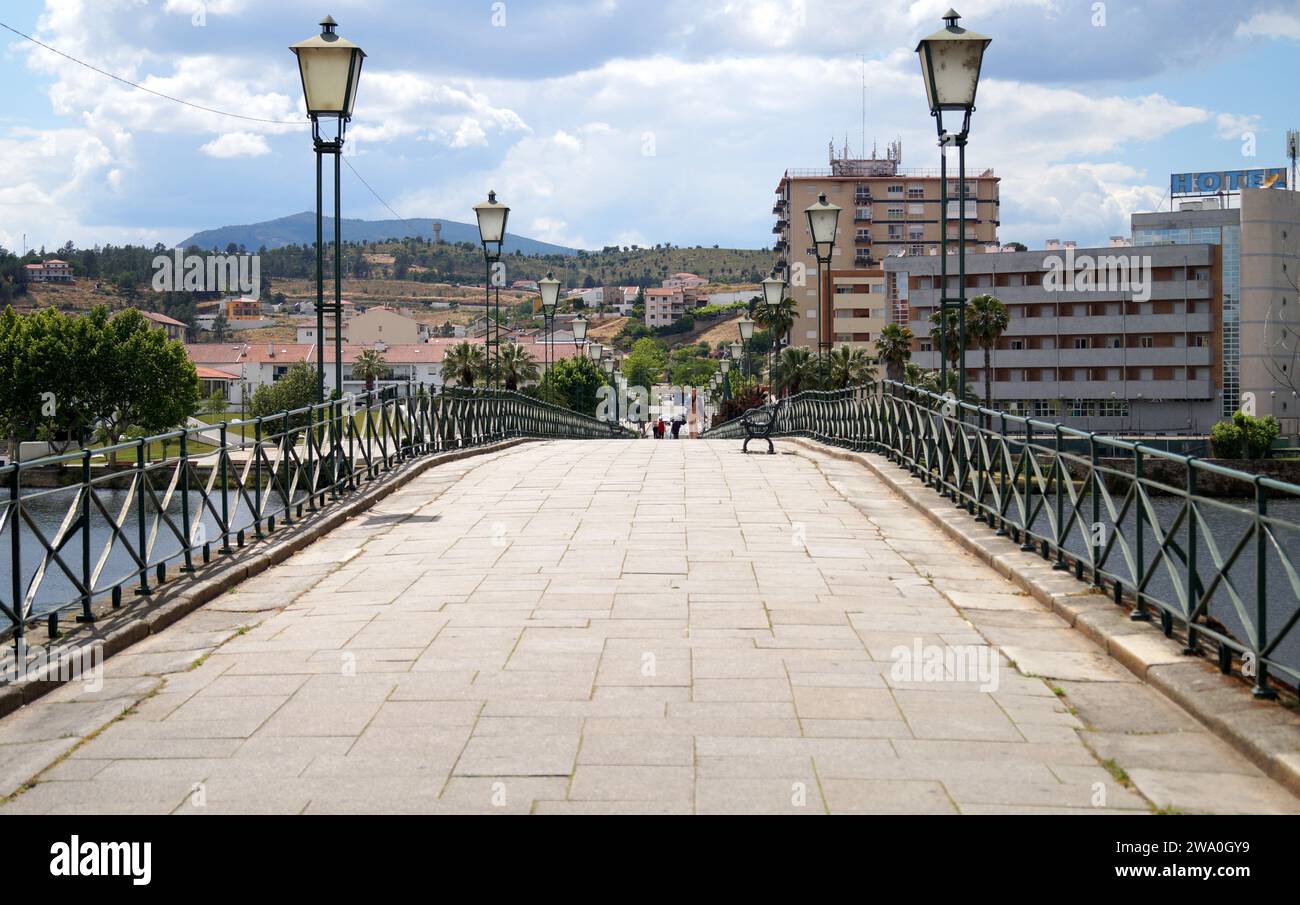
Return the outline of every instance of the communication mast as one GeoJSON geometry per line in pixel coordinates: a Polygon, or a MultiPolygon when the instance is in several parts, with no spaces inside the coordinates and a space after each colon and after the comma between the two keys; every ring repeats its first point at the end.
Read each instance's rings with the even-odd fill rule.
{"type": "Polygon", "coordinates": [[[1300,157],[1300,131],[1294,130],[1289,130],[1287,134],[1287,155],[1290,159],[1291,163],[1291,182],[1290,186],[1293,191],[1300,191],[1300,184],[1297,183],[1297,158],[1300,157]]]}

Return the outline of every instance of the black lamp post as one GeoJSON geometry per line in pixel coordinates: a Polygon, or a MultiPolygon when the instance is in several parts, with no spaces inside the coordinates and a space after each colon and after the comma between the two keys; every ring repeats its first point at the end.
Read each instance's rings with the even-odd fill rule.
{"type": "Polygon", "coordinates": [[[336,390],[342,394],[342,310],[341,287],[342,271],[340,190],[341,178],[341,157],[346,127],[352,116],[363,62],[366,56],[360,47],[336,34],[337,23],[328,15],[321,23],[322,33],[289,47],[297,56],[308,114],[311,120],[316,158],[317,233],[316,237],[317,281],[316,326],[317,345],[318,401],[324,401],[324,256],[323,219],[323,157],[328,154],[334,156],[335,343],[334,341],[336,390]],[[333,129],[322,134],[321,120],[333,120],[333,129]]]}
{"type": "Polygon", "coordinates": [[[723,358],[720,363],[721,375],[722,376],[721,383],[724,401],[730,400],[731,396],[729,374],[732,364],[730,358],[723,358]]]}
{"type": "Polygon", "coordinates": [[[817,262],[818,294],[817,325],[816,333],[819,369],[824,357],[825,348],[823,335],[824,303],[824,280],[822,275],[823,267],[828,268],[831,264],[837,231],[838,219],[842,209],[828,202],[825,193],[821,193],[817,202],[805,210],[814,244],[817,262]]]}
{"type": "Polygon", "coordinates": [[[617,423],[620,419],[617,382],[615,378],[615,374],[618,363],[612,353],[605,356],[601,363],[613,391],[615,408],[614,409],[614,422],[617,423]]]}
{"type": "Polygon", "coordinates": [[[485,258],[485,315],[487,331],[485,341],[489,379],[494,390],[499,389],[500,375],[500,288],[503,281],[499,266],[510,208],[497,202],[495,191],[489,191],[488,200],[474,207],[485,258]]]}
{"type": "Polygon", "coordinates": [[[554,319],[557,309],[559,292],[561,284],[554,277],[552,272],[548,272],[545,278],[539,281],[539,285],[546,338],[546,351],[545,372],[548,374],[554,361],[554,348],[553,344],[554,328],[554,319]]]}
{"type": "Polygon", "coordinates": [[[966,300],[965,271],[966,176],[965,153],[984,53],[992,39],[959,27],[959,13],[950,8],[944,16],[945,27],[919,42],[917,49],[924,78],[927,98],[932,115],[935,119],[941,153],[941,288],[940,292],[941,392],[947,392],[947,313],[952,306],[957,309],[960,358],[957,397],[964,400],[966,384],[966,348],[967,340],[965,310],[966,300]],[[958,148],[959,164],[958,266],[959,272],[957,297],[949,298],[947,271],[948,215],[947,148],[954,145],[958,148]],[[956,132],[945,126],[944,114],[954,115],[961,123],[956,132]]]}

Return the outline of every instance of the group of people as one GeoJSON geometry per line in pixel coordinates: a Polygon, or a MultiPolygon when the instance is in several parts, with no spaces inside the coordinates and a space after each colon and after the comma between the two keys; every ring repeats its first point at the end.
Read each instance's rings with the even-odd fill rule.
{"type": "Polygon", "coordinates": [[[707,417],[704,400],[697,389],[692,388],[689,400],[682,411],[675,412],[666,419],[661,415],[658,419],[647,423],[648,435],[658,440],[670,437],[675,440],[680,439],[681,429],[686,428],[688,438],[696,440],[707,426],[707,417]]]}

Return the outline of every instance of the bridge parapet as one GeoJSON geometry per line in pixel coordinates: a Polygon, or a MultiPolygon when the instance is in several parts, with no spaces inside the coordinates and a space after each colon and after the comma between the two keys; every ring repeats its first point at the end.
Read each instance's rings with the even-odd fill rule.
{"type": "MultiPolygon", "coordinates": [[[[1130,607],[1133,620],[1158,619],[1167,637],[1178,630],[1190,654],[1212,654],[1225,674],[1235,671],[1253,684],[1256,697],[1275,698],[1278,685],[1300,686],[1300,486],[1120,438],[1068,428],[1058,423],[1005,413],[892,381],[837,390],[800,392],[786,399],[773,436],[803,437],[833,446],[881,454],[912,473],[940,495],[1002,535],[1112,595],[1116,603],[1130,607]],[[1181,483],[1168,480],[1171,469],[1185,476],[1181,483]],[[1200,489],[1213,478],[1213,495],[1200,489]]],[[[709,430],[706,439],[739,439],[745,434],[740,417],[709,430]]]]}
{"type": "Polygon", "coordinates": [[[0,631],[20,643],[34,622],[46,620],[51,638],[58,637],[60,616],[74,612],[78,621],[94,622],[94,601],[109,595],[116,609],[126,592],[149,597],[173,565],[186,572],[295,522],[336,505],[360,488],[413,459],[515,439],[605,439],[634,436],[625,429],[516,392],[456,388],[436,393],[424,388],[392,387],[269,416],[195,426],[98,449],[85,449],[0,467],[0,484],[8,493],[0,502],[0,561],[7,569],[0,591],[0,614],[9,624],[0,631]]]}

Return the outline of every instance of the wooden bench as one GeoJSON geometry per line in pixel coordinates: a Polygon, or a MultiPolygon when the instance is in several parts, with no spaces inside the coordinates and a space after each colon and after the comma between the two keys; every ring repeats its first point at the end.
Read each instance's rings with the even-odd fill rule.
{"type": "Polygon", "coordinates": [[[761,439],[766,441],[768,445],[768,454],[774,454],[775,451],[771,436],[776,426],[779,408],[779,404],[759,407],[748,410],[742,417],[742,424],[746,434],[746,438],[742,446],[742,452],[747,453],[748,443],[754,439],[761,439]]]}

